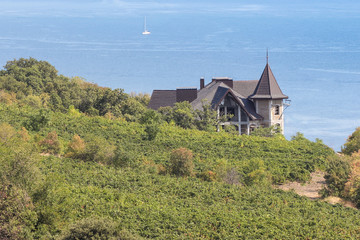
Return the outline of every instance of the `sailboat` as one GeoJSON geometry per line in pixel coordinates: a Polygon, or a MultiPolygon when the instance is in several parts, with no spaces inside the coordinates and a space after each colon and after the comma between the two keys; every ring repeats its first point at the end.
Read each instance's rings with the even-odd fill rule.
{"type": "Polygon", "coordinates": [[[144,35],[149,35],[151,32],[148,31],[146,27],[146,16],[144,19],[144,32],[141,33],[144,35]]]}

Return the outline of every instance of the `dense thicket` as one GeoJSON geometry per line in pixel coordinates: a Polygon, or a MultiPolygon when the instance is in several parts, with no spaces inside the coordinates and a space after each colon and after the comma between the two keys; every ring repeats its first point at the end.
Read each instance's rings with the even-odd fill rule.
{"type": "Polygon", "coordinates": [[[133,120],[138,118],[141,113],[145,111],[149,99],[148,95],[140,95],[131,97],[121,89],[117,89],[113,90],[109,88],[100,87],[95,84],[89,83],[78,77],[69,78],[59,74],[55,67],[44,61],[39,61],[33,58],[26,59],[22,58],[18,60],[9,61],[0,72],[0,101],[8,103],[17,102],[39,108],[46,107],[54,111],[66,112],[72,106],[89,115],[112,115],[118,117],[124,117],[128,120],[133,120]]]}

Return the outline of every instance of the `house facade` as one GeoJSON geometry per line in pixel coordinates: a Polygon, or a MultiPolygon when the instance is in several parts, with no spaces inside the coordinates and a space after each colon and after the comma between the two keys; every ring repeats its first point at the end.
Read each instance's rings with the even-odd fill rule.
{"type": "Polygon", "coordinates": [[[289,97],[283,94],[276,80],[268,63],[267,63],[259,80],[237,81],[227,77],[212,78],[211,82],[205,85],[205,78],[200,78],[200,89],[194,88],[178,88],[175,90],[154,90],[150,99],[149,108],[156,110],[161,107],[170,106],[172,107],[176,102],[189,101],[194,109],[202,109],[205,100],[212,108],[217,111],[218,116],[228,116],[228,121],[222,123],[222,125],[234,125],[238,130],[240,134],[250,134],[251,131],[259,127],[269,127],[273,125],[278,126],[283,132],[284,128],[284,117],[283,112],[286,105],[284,102],[289,97]]]}

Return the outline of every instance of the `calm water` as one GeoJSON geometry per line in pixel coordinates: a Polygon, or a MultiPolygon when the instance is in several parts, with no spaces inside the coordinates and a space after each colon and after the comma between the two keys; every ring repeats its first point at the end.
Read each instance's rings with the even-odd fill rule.
{"type": "Polygon", "coordinates": [[[269,48],[269,62],[282,90],[292,101],[285,114],[285,134],[288,139],[297,132],[303,132],[308,139],[320,138],[328,145],[337,150],[360,123],[360,102],[359,98],[360,84],[360,4],[356,1],[290,1],[246,1],[224,1],[206,1],[196,0],[191,3],[184,1],[128,1],[79,1],[75,4],[70,1],[56,1],[49,3],[45,1],[0,1],[0,65],[5,65],[6,61],[22,57],[31,57],[48,61],[58,69],[60,74],[67,76],[80,76],[89,81],[113,88],[123,88],[127,92],[144,92],[151,93],[153,89],[174,89],[178,87],[199,86],[199,78],[204,76],[206,81],[210,81],[211,77],[222,76],[231,77],[236,80],[246,80],[259,79],[266,62],[266,49],[269,48]],[[143,36],[143,19],[146,14],[151,35],[143,36]]]}

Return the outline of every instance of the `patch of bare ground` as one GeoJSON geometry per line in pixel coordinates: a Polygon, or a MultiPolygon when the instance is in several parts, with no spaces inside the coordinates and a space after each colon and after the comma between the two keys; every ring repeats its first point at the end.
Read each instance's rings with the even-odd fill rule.
{"type": "MultiPolygon", "coordinates": [[[[311,173],[311,179],[308,183],[291,182],[284,184],[275,186],[275,188],[280,189],[286,191],[290,191],[292,190],[299,195],[307,197],[313,200],[319,199],[323,198],[319,192],[326,186],[325,178],[324,177],[325,173],[320,171],[318,171],[316,172],[311,173]]],[[[341,204],[347,207],[355,208],[355,205],[353,203],[337,197],[328,197],[322,200],[331,204],[341,204]]]]}

